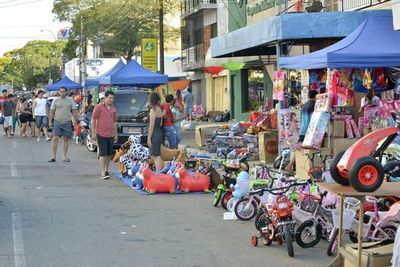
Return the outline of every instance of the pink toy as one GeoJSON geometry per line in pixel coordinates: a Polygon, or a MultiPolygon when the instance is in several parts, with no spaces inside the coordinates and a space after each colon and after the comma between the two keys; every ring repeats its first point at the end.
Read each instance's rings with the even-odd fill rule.
{"type": "Polygon", "coordinates": [[[147,168],[142,171],[144,187],[144,191],[145,190],[150,193],[174,193],[175,191],[175,180],[172,176],[158,173],[155,173],[148,168],[147,168]]]}
{"type": "Polygon", "coordinates": [[[314,149],[320,149],[321,145],[323,141],[328,124],[330,120],[330,113],[326,112],[314,112],[312,115],[310,123],[302,146],[303,148],[314,149]]]}
{"type": "Polygon", "coordinates": [[[358,126],[359,132],[362,133],[364,128],[364,117],[360,117],[359,119],[358,126]]]}
{"type": "Polygon", "coordinates": [[[381,100],[380,104],[382,108],[382,116],[387,117],[391,117],[391,113],[394,109],[395,111],[395,105],[394,101],[381,100]]]}
{"type": "Polygon", "coordinates": [[[185,168],[181,168],[178,170],[179,178],[179,187],[180,191],[189,192],[201,192],[208,191],[210,184],[210,179],[207,175],[199,173],[188,173],[188,172],[185,168]]]}
{"type": "Polygon", "coordinates": [[[345,120],[345,126],[346,130],[347,138],[354,138],[354,136],[352,128],[350,121],[351,120],[346,119],[348,120],[345,120]]]}
{"type": "Polygon", "coordinates": [[[330,112],[331,110],[331,106],[332,100],[329,94],[327,93],[323,94],[319,94],[316,96],[315,111],[326,112],[330,112]]]}
{"type": "Polygon", "coordinates": [[[374,118],[382,116],[381,115],[381,108],[379,107],[365,107],[364,110],[364,125],[367,126],[371,126],[374,118]]]}
{"type": "Polygon", "coordinates": [[[360,138],[361,136],[361,134],[358,128],[357,127],[356,123],[355,123],[354,119],[351,119],[350,121],[352,128],[354,134],[356,138],[360,138]]]}

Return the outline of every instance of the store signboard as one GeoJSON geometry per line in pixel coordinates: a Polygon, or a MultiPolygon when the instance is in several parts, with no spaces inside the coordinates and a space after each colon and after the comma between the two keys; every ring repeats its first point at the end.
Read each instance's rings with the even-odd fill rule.
{"type": "Polygon", "coordinates": [[[394,27],[395,30],[400,30],[400,0],[392,0],[392,9],[393,13],[394,27]]]}
{"type": "Polygon", "coordinates": [[[143,67],[151,71],[156,72],[158,71],[158,54],[157,47],[158,39],[155,37],[143,37],[142,40],[141,44],[142,58],[142,62],[141,62],[143,67]]]}

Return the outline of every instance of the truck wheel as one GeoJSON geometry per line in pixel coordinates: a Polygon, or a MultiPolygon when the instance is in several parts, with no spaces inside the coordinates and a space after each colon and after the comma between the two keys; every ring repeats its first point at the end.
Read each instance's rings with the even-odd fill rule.
{"type": "Polygon", "coordinates": [[[381,185],[384,179],[384,171],[382,165],[376,159],[369,157],[364,157],[357,160],[353,167],[350,169],[349,180],[354,189],[360,192],[373,192],[377,190],[381,185]]]}
{"type": "Polygon", "coordinates": [[[345,152],[343,151],[341,152],[340,152],[333,157],[330,167],[330,173],[332,177],[333,180],[337,183],[342,185],[347,186],[350,184],[349,179],[346,178],[341,175],[337,167],[337,165],[343,156],[345,152]]]}

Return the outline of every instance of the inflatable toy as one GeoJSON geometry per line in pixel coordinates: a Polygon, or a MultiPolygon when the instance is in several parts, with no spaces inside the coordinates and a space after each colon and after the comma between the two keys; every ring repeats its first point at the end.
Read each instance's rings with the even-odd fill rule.
{"type": "Polygon", "coordinates": [[[172,176],[164,174],[159,173],[155,173],[148,168],[146,168],[142,171],[143,179],[144,190],[150,193],[174,193],[175,191],[175,180],[172,176]]]}
{"type": "Polygon", "coordinates": [[[210,179],[207,175],[199,173],[189,173],[186,169],[182,168],[178,171],[179,177],[179,187],[180,191],[189,192],[201,192],[208,191],[210,184],[210,179]]]}

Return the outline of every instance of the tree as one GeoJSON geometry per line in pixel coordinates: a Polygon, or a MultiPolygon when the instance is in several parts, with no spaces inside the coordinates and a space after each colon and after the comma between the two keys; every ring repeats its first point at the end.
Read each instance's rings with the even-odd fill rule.
{"type": "MultiPolygon", "coordinates": [[[[140,40],[142,36],[158,36],[158,17],[159,9],[158,0],[150,0],[146,1],[138,0],[73,0],[55,0],[53,6],[53,11],[59,20],[72,22],[72,35],[70,41],[78,39],[80,33],[81,19],[82,19],[84,27],[83,35],[99,46],[111,48],[116,51],[127,60],[130,61],[134,53],[134,49],[140,45],[140,40]]],[[[164,0],[164,7],[166,15],[179,11],[180,1],[172,0],[164,0]]],[[[165,24],[166,39],[175,38],[179,35],[179,29],[174,29],[165,24]]]]}
{"type": "Polygon", "coordinates": [[[27,43],[24,47],[12,50],[6,53],[0,60],[0,83],[10,83],[10,75],[13,79],[15,89],[16,88],[21,88],[24,86],[28,88],[36,87],[39,84],[47,84],[50,77],[54,80],[60,79],[61,60],[60,55],[61,51],[65,45],[65,43],[60,41],[55,42],[43,41],[32,41],[27,43]]]}

